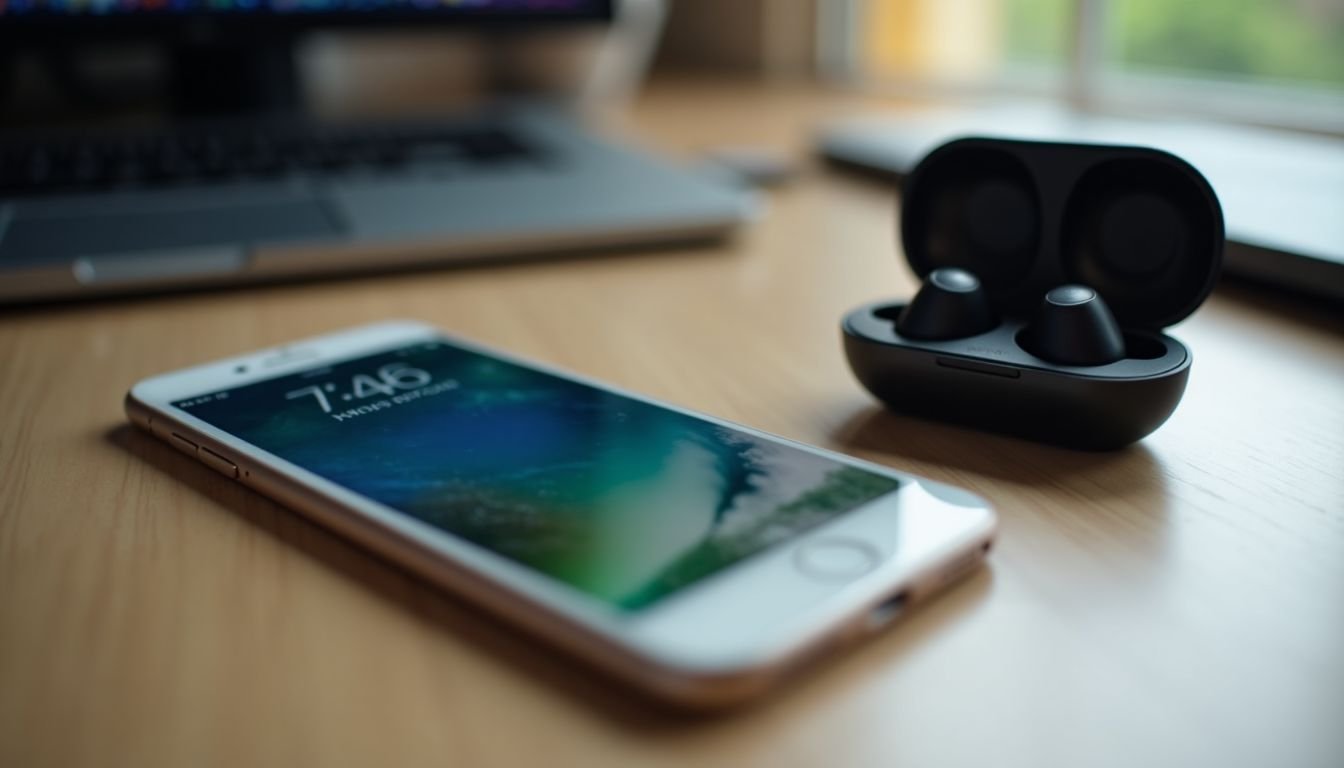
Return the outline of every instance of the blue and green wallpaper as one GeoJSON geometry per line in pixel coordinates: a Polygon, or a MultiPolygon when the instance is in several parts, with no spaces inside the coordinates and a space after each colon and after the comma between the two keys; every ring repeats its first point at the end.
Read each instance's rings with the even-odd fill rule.
{"type": "Polygon", "coordinates": [[[557,579],[623,610],[638,610],[687,585],[897,488],[899,481],[793,447],[438,341],[420,344],[174,403],[197,417],[331,481],[557,579]]]}

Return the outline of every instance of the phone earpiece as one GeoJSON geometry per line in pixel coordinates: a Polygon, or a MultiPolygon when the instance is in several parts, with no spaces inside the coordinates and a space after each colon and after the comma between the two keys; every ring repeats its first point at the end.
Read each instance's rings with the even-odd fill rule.
{"type": "Polygon", "coordinates": [[[932,271],[919,291],[897,318],[896,331],[907,338],[926,340],[944,340],[969,337],[992,330],[998,322],[979,279],[969,271],[958,268],[946,267],[932,271]]]}
{"type": "Polygon", "coordinates": [[[1118,361],[1126,357],[1123,335],[1112,313],[1098,293],[1091,288],[1081,285],[1071,284],[1057,287],[1047,292],[1025,334],[1023,346],[1034,355],[1048,361],[1062,365],[1085,366],[1100,366],[1118,361]]]}

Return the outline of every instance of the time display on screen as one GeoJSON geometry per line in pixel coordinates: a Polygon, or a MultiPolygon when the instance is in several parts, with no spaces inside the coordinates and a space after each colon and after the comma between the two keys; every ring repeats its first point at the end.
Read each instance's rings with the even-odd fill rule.
{"type": "Polygon", "coordinates": [[[423,397],[440,394],[458,387],[458,381],[451,379],[435,382],[430,372],[399,362],[394,362],[379,367],[375,371],[354,373],[348,380],[322,382],[287,391],[284,396],[286,400],[308,400],[337,421],[343,421],[414,401],[423,397]]]}
{"type": "Polygon", "coordinates": [[[399,363],[392,363],[378,368],[375,374],[359,373],[350,378],[348,387],[343,389],[335,382],[326,382],[288,391],[285,398],[291,400],[312,396],[325,413],[332,413],[332,398],[347,402],[356,402],[375,396],[392,397],[401,392],[418,389],[432,383],[432,377],[428,372],[399,363]]]}

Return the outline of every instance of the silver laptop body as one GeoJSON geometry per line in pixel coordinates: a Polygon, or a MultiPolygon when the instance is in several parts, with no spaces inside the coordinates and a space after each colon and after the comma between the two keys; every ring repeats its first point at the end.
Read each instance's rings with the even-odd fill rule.
{"type": "Polygon", "coordinates": [[[420,157],[391,173],[361,166],[330,173],[289,172],[278,176],[34,196],[0,194],[0,304],[288,279],[324,274],[366,272],[428,264],[521,257],[722,237],[743,221],[749,205],[743,193],[705,176],[673,167],[643,153],[597,139],[559,112],[533,106],[497,109],[488,119],[530,148],[529,158],[484,164],[449,153],[420,157]]]}

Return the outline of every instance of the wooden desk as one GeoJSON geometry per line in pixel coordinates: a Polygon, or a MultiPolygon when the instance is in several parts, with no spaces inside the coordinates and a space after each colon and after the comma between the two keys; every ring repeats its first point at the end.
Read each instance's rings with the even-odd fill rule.
{"type": "MultiPolygon", "coordinates": [[[[447,271],[0,313],[0,766],[103,765],[835,766],[1029,765],[1344,766],[1344,329],[1340,312],[1225,285],[1176,332],[1196,353],[1187,397],[1169,424],[1142,445],[1109,455],[1079,454],[884,414],[848,375],[838,343],[837,319],[859,302],[911,293],[914,284],[893,249],[891,191],[874,182],[815,169],[770,197],[759,221],[732,244],[608,258],[447,271]],[[1003,534],[990,568],[882,637],[826,665],[756,708],[712,719],[677,717],[640,703],[515,633],[122,424],[121,394],[141,376],[385,316],[409,316],[675,402],[974,489],[998,504],[1003,534]]],[[[684,153],[735,141],[803,152],[812,122],[853,99],[802,90],[666,84],[642,99],[630,128],[652,145],[684,153]]]]}

